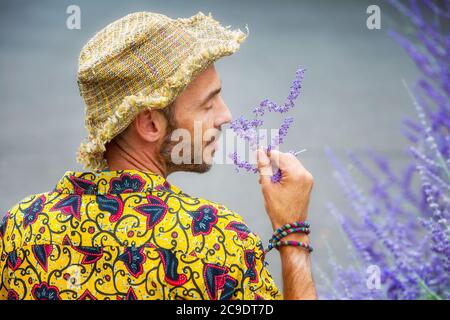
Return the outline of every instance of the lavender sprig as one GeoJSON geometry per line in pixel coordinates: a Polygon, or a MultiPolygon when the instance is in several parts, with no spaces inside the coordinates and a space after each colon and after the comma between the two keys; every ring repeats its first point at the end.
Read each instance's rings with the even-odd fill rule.
{"type": "MultiPolygon", "coordinates": [[[[255,151],[260,145],[261,140],[266,137],[259,134],[259,129],[263,126],[264,121],[261,117],[265,116],[266,112],[274,112],[282,114],[287,112],[295,106],[295,102],[301,91],[305,69],[299,68],[295,72],[295,77],[290,87],[289,93],[283,105],[278,105],[268,99],[264,99],[260,104],[253,109],[254,119],[246,119],[242,116],[231,122],[230,128],[242,139],[248,142],[251,151],[255,151]]],[[[294,121],[293,117],[286,117],[283,121],[277,133],[265,150],[269,151],[280,146],[284,141],[290,128],[294,121]]],[[[254,173],[258,172],[257,168],[245,160],[241,160],[236,152],[229,154],[237,170],[242,169],[254,173]]],[[[272,182],[279,182],[281,178],[281,171],[278,169],[272,177],[272,182]]]]}
{"type": "Polygon", "coordinates": [[[264,116],[266,108],[269,112],[273,112],[286,113],[295,106],[295,102],[299,95],[302,87],[302,83],[304,76],[305,69],[301,68],[298,68],[295,75],[295,78],[291,85],[289,94],[286,99],[286,102],[282,105],[278,105],[268,99],[264,99],[259,106],[255,107],[253,111],[257,116],[264,116]]]}

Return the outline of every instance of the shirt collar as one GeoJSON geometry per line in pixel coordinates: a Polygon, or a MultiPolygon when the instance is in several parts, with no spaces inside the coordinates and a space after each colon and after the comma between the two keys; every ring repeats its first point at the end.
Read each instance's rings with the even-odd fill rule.
{"type": "Polygon", "coordinates": [[[57,184],[55,188],[55,192],[73,194],[111,194],[134,193],[157,191],[165,191],[178,194],[182,193],[179,188],[169,183],[165,178],[150,171],[128,170],[111,171],[107,170],[101,171],[91,171],[83,172],[67,171],[57,184]]]}

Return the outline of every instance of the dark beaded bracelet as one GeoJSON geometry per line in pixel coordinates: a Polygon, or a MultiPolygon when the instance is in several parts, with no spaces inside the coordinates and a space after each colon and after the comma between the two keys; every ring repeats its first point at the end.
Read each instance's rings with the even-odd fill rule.
{"type": "Polygon", "coordinates": [[[281,240],[271,244],[269,244],[269,246],[265,251],[265,253],[269,252],[274,247],[278,249],[281,246],[293,246],[302,247],[306,249],[311,253],[313,250],[313,248],[308,244],[303,242],[287,240],[281,240]]]}

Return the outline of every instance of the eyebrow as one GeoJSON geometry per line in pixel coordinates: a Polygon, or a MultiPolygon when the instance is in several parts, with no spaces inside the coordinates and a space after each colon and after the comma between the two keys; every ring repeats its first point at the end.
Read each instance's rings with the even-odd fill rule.
{"type": "Polygon", "coordinates": [[[222,88],[223,87],[218,87],[220,88],[217,88],[209,93],[205,98],[201,100],[199,105],[201,106],[203,105],[213,97],[219,93],[221,92],[222,88]]]}

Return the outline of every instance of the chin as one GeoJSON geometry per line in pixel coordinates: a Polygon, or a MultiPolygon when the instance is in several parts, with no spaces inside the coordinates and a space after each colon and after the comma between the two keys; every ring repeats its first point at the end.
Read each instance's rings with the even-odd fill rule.
{"type": "MultiPolygon", "coordinates": [[[[167,147],[163,148],[164,152],[162,152],[163,158],[165,160],[168,174],[176,172],[186,172],[205,173],[211,170],[213,164],[213,160],[215,151],[213,147],[208,154],[204,156],[201,164],[195,162],[193,157],[190,164],[180,163],[182,164],[177,164],[173,163],[170,156],[172,148],[167,147]]],[[[204,149],[210,148],[213,144],[207,144],[204,149]]],[[[191,154],[195,154],[193,150],[191,154]]]]}
{"type": "Polygon", "coordinates": [[[193,165],[191,172],[204,173],[208,172],[212,168],[212,164],[208,164],[204,163],[205,164],[193,165]]]}
{"type": "Polygon", "coordinates": [[[212,168],[212,164],[203,163],[201,164],[176,164],[178,165],[173,164],[167,168],[170,173],[179,172],[187,172],[204,173],[208,172],[212,168]]]}

